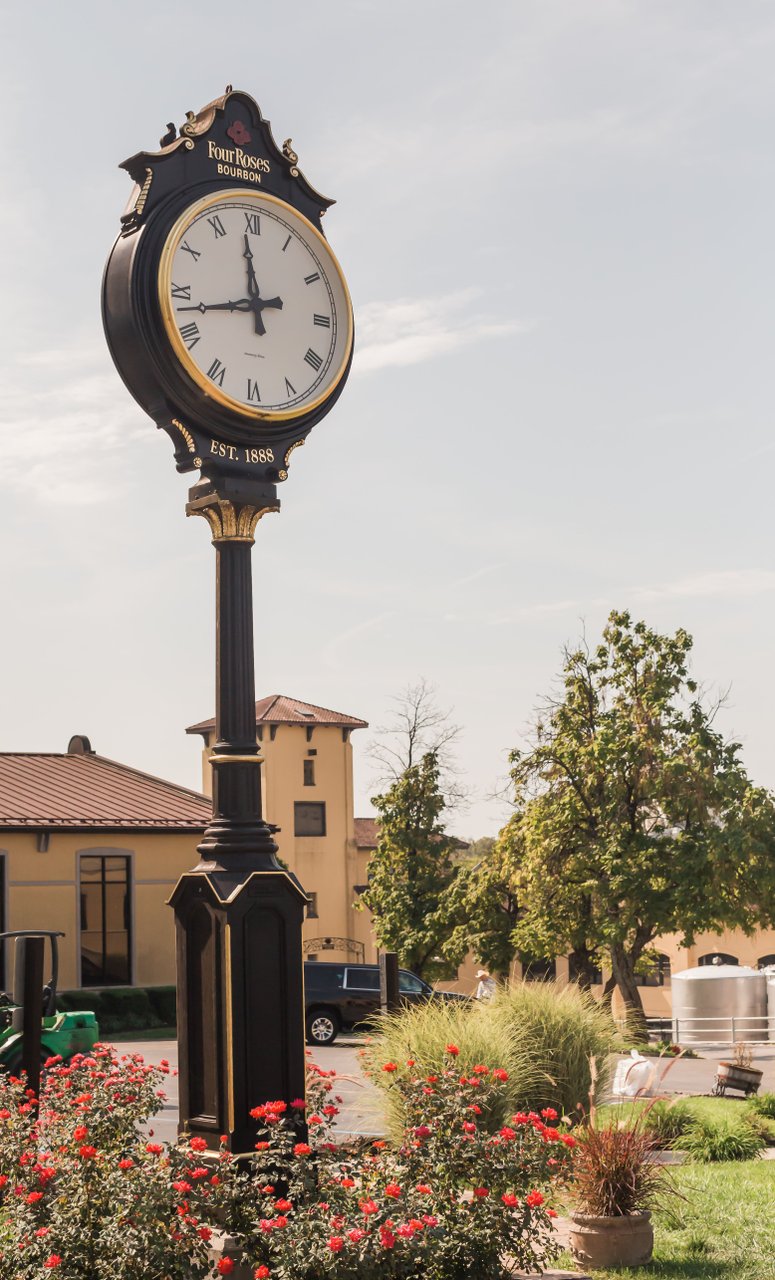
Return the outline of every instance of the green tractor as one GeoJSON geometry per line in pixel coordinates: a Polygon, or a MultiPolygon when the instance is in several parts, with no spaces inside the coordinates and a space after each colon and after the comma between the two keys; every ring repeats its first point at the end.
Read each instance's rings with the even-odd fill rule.
{"type": "MultiPolygon", "coordinates": [[[[42,991],[41,1060],[42,1065],[51,1057],[59,1055],[65,1062],[80,1053],[88,1053],[99,1039],[99,1028],[93,1011],[71,1011],[56,1013],[56,1002],[58,971],[58,938],[66,936],[60,931],[28,930],[0,933],[0,943],[7,939],[49,938],[51,953],[51,976],[42,991]]],[[[15,993],[22,991],[20,969],[21,953],[17,942],[17,957],[13,998],[0,991],[0,1067],[15,1075],[22,1069],[23,1047],[23,1009],[20,996],[15,993]]]]}

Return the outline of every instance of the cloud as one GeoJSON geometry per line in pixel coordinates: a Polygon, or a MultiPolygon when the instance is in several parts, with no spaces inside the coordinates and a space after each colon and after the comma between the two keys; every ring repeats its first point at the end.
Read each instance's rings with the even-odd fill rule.
{"type": "Polygon", "coordinates": [[[124,484],[121,478],[121,464],[129,441],[148,434],[148,421],[126,391],[113,370],[103,344],[96,339],[18,356],[10,385],[6,386],[0,407],[0,428],[4,441],[4,467],[6,483],[14,489],[35,498],[64,505],[93,504],[113,499],[124,484]]]}
{"type": "Polygon", "coordinates": [[[645,601],[678,598],[742,597],[758,596],[775,590],[775,571],[759,569],[738,569],[703,572],[657,586],[636,588],[631,593],[632,598],[645,601]]]}
{"type": "Polygon", "coordinates": [[[353,371],[360,373],[371,373],[388,367],[418,364],[448,353],[472,342],[528,332],[535,325],[526,321],[499,321],[483,315],[472,309],[477,296],[476,290],[464,290],[432,298],[404,298],[391,301],[367,303],[357,310],[358,338],[353,371]]]}

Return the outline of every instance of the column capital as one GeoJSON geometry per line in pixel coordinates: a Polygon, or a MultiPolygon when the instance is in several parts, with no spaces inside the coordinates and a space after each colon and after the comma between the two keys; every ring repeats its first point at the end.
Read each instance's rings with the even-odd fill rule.
{"type": "Polygon", "coordinates": [[[186,506],[186,516],[200,516],[205,518],[211,527],[213,545],[226,542],[241,542],[253,545],[256,525],[266,513],[279,512],[280,504],[274,485],[258,484],[253,488],[230,482],[227,478],[220,478],[216,485],[212,480],[203,479],[189,491],[189,501],[186,506]]]}

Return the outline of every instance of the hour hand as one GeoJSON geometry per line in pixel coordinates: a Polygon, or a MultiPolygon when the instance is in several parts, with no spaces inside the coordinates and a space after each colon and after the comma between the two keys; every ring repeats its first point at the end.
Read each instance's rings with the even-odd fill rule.
{"type": "Polygon", "coordinates": [[[247,272],[247,283],[248,293],[251,298],[259,297],[260,291],[252,261],[253,256],[249,243],[247,233],[245,233],[244,238],[245,248],[243,256],[246,260],[247,272]]]}

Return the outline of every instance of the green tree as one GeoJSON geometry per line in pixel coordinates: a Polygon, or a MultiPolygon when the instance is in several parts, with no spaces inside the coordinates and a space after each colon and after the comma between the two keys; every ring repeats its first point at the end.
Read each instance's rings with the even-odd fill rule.
{"type": "Polygon", "coordinates": [[[464,953],[469,950],[494,973],[508,975],[515,952],[513,934],[518,918],[518,904],[515,885],[513,849],[502,841],[485,837],[469,845],[469,851],[476,848],[481,854],[472,864],[468,858],[450,887],[447,899],[447,917],[454,922],[451,946],[462,945],[464,953]]]}
{"type": "Polygon", "coordinates": [[[511,754],[516,813],[500,840],[508,849],[520,913],[512,939],[520,951],[551,955],[576,948],[592,957],[605,954],[629,1016],[642,1021],[643,1006],[635,977],[657,935],[679,932],[688,946],[698,931],[738,926],[749,932],[772,918],[775,897],[774,812],[771,794],[751,784],[739,758],[740,744],[725,740],[713,726],[714,710],[706,708],[687,667],[693,639],[684,631],[662,636],[624,613],[613,612],[593,653],[584,645],[566,651],[560,696],[548,701],[535,729],[532,750],[511,754]]]}
{"type": "Polygon", "coordinates": [[[445,800],[440,788],[438,756],[430,751],[404,770],[385,792],[372,800],[378,813],[379,833],[377,848],[369,866],[369,884],[360,901],[372,911],[375,934],[380,946],[398,953],[400,964],[427,980],[450,976],[462,961],[467,949],[464,941],[453,941],[450,914],[450,891],[459,870],[454,864],[455,842],[446,833],[442,822],[445,800]]]}

